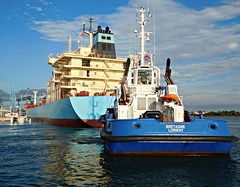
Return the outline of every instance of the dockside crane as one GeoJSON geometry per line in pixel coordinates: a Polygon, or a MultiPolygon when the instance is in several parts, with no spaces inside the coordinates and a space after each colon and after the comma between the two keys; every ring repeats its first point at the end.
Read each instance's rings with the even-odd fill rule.
{"type": "Polygon", "coordinates": [[[17,104],[16,106],[17,103],[15,91],[14,85],[11,83],[10,99],[10,112],[13,113],[11,112],[16,112],[17,104]]]}
{"type": "Polygon", "coordinates": [[[25,92],[25,93],[18,97],[17,96],[17,100],[19,108],[19,113],[20,117],[22,115],[26,115],[26,105],[24,104],[31,104],[33,103],[32,98],[32,97],[29,93],[28,95],[29,88],[27,88],[25,92]]]}

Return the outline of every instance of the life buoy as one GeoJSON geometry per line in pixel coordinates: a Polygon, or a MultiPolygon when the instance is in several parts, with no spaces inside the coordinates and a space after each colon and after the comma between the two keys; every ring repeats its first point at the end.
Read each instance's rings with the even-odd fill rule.
{"type": "Polygon", "coordinates": [[[143,58],[149,62],[150,61],[150,57],[151,56],[147,55],[143,58]]]}

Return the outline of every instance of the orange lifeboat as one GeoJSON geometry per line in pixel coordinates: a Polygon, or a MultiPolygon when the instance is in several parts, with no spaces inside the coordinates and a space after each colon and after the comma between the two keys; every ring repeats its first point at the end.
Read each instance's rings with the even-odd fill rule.
{"type": "Polygon", "coordinates": [[[178,96],[175,94],[169,94],[164,96],[161,98],[165,101],[167,100],[171,100],[178,101],[179,100],[178,96]]]}

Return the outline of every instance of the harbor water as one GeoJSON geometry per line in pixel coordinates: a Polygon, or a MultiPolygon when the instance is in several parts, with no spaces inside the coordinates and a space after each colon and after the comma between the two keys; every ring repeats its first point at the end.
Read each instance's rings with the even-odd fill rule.
{"type": "MultiPolygon", "coordinates": [[[[111,156],[104,153],[103,143],[100,137],[100,133],[101,129],[93,128],[84,129],[64,128],[33,122],[32,124],[16,125],[11,125],[7,122],[0,122],[0,186],[84,186],[88,185],[101,186],[240,186],[240,141],[234,144],[232,151],[230,156],[186,157],[128,156],[111,156]]],[[[231,131],[233,135],[240,137],[240,117],[210,117],[213,118],[227,120],[231,131]]]]}

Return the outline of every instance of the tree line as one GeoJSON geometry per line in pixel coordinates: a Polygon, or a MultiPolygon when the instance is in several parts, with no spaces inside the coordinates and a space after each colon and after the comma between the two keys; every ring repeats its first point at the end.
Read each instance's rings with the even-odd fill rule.
{"type": "Polygon", "coordinates": [[[229,111],[223,111],[213,112],[215,111],[208,112],[203,115],[208,116],[240,116],[240,112],[238,111],[233,110],[229,111]]]}

